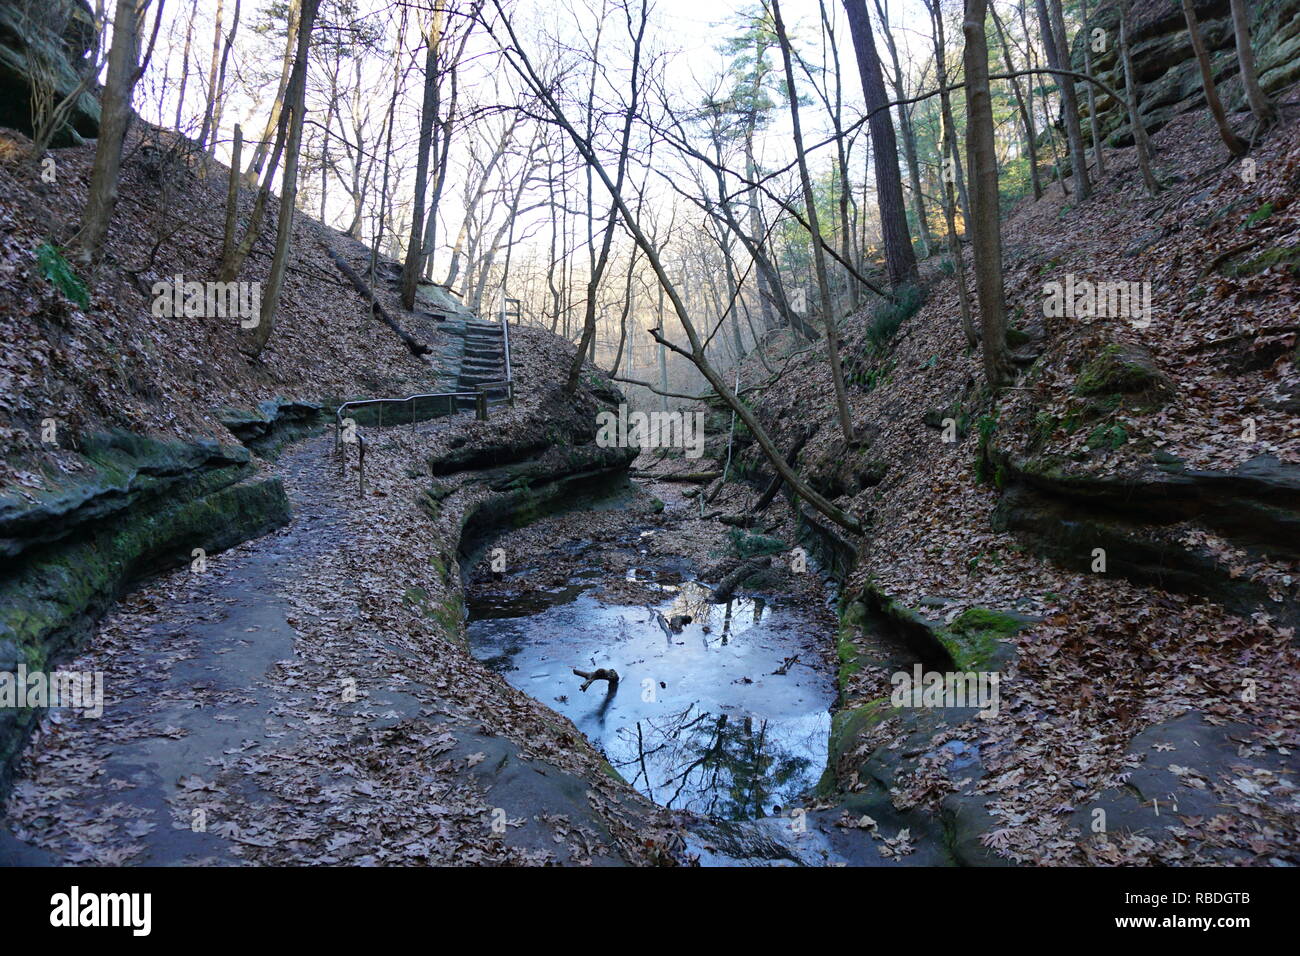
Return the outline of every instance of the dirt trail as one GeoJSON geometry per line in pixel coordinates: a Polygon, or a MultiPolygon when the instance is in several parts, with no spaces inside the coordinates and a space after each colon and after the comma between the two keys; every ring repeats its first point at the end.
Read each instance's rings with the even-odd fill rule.
{"type": "Polygon", "coordinates": [[[0,830],[0,864],[172,864],[619,861],[603,821],[592,809],[585,781],[524,755],[516,744],[487,732],[475,714],[439,698],[428,660],[402,634],[366,629],[358,640],[351,626],[368,622],[367,589],[347,586],[357,575],[384,569],[356,566],[347,502],[356,480],[338,476],[326,434],[296,445],[276,465],[292,501],[293,519],[285,529],[208,559],[205,572],[185,568],[145,583],[111,610],[66,669],[104,672],[105,708],[98,720],[69,711],[51,711],[24,755],[0,830]]]}

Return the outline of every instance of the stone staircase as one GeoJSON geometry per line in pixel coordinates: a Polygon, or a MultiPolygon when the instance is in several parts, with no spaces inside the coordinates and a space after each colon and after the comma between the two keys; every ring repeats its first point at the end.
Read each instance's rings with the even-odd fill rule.
{"type": "MultiPolygon", "coordinates": [[[[474,391],[482,384],[502,382],[506,376],[503,329],[500,325],[474,320],[465,320],[463,330],[463,347],[458,384],[460,390],[474,391]]],[[[487,391],[489,403],[497,404],[508,400],[508,391],[503,385],[487,391]]],[[[466,407],[473,407],[473,400],[461,398],[466,407]]]]}
{"type": "MultiPolygon", "coordinates": [[[[475,392],[480,385],[503,382],[507,378],[506,336],[501,324],[483,320],[447,289],[422,280],[417,287],[416,306],[413,311],[403,311],[395,300],[399,297],[401,266],[392,260],[380,259],[376,265],[375,285],[383,289],[390,311],[413,338],[429,347],[425,357],[430,363],[435,383],[431,391],[458,391],[475,392]]],[[[501,404],[510,400],[508,387],[501,385],[487,390],[489,404],[501,404]]],[[[456,400],[457,408],[471,411],[476,405],[476,399],[466,396],[456,400]]],[[[341,245],[345,240],[336,236],[333,240],[341,245]]]]}

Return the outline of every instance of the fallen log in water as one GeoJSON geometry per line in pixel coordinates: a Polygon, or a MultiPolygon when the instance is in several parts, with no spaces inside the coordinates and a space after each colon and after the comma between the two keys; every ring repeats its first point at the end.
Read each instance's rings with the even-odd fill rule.
{"type": "Polygon", "coordinates": [[[585,692],[593,682],[601,680],[607,681],[610,691],[614,689],[619,681],[619,676],[616,670],[603,668],[588,672],[573,668],[573,674],[586,679],[580,689],[585,692]]]}

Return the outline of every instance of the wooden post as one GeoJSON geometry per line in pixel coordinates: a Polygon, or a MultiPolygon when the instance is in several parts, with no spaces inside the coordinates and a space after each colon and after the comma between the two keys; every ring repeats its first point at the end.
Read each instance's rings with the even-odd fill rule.
{"type": "Polygon", "coordinates": [[[476,418],[481,421],[486,421],[488,417],[487,396],[486,391],[480,388],[475,398],[476,404],[476,418]]]}

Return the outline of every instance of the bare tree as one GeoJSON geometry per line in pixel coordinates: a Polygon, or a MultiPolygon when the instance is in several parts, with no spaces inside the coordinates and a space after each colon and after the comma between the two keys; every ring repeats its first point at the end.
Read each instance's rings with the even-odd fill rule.
{"type": "Polygon", "coordinates": [[[1128,116],[1131,130],[1134,140],[1140,174],[1149,195],[1153,197],[1161,190],[1152,168],[1150,140],[1138,112],[1138,89],[1128,39],[1129,32],[1130,0],[1118,0],[1117,4],[1120,18],[1119,41],[1119,55],[1123,66],[1125,81],[1123,100],[1128,116]]]}
{"type": "Polygon", "coordinates": [[[1208,106],[1223,142],[1234,156],[1243,156],[1249,151],[1249,145],[1233,131],[1229,123],[1215,84],[1211,62],[1202,37],[1194,10],[1192,0],[1182,0],[1182,7],[1193,49],[1195,53],[1208,106]]]}
{"type": "Polygon", "coordinates": [[[921,185],[915,136],[912,124],[909,105],[903,102],[907,98],[903,72],[898,53],[898,49],[889,24],[887,0],[874,0],[887,50],[890,56],[892,67],[891,78],[898,104],[899,128],[903,141],[903,151],[907,166],[913,201],[913,210],[918,222],[918,233],[923,249],[923,257],[928,257],[934,244],[929,228],[921,185]]]}
{"type": "MultiPolygon", "coordinates": [[[[1055,73],[1054,78],[1061,96],[1063,119],[1065,126],[1076,193],[1080,200],[1086,200],[1092,194],[1079,117],[1079,110],[1074,81],[1059,72],[1067,69],[1068,50],[1062,13],[1059,0],[1036,0],[1042,38],[1049,65],[1055,73]]],[[[967,4],[968,17],[971,5],[967,4]]]]}
{"type": "Polygon", "coordinates": [[[826,335],[828,354],[840,424],[846,446],[852,444],[854,440],[852,420],[848,409],[840,358],[837,322],[830,291],[814,193],[805,155],[799,114],[798,93],[795,84],[789,42],[782,19],[778,0],[771,0],[771,8],[784,63],[793,128],[794,142],[812,242],[814,263],[826,335]]]}
{"type": "Polygon", "coordinates": [[[272,147],[273,134],[280,127],[281,111],[288,87],[293,66],[301,8],[301,0],[290,0],[286,13],[286,27],[285,48],[282,58],[280,75],[276,95],[269,113],[264,131],[255,148],[245,178],[250,185],[255,184],[272,147]]]}
{"type": "Polygon", "coordinates": [[[675,312],[688,340],[688,348],[677,347],[666,338],[662,324],[649,332],[661,346],[683,356],[693,364],[717,394],[744,423],[769,461],[797,496],[842,528],[859,535],[864,530],[858,520],[835,505],[804,482],[787,462],[750,407],[742,402],[705,355],[705,344],[695,326],[678,285],[669,277],[658,247],[648,237],[595,150],[568,118],[548,86],[541,78],[519,39],[499,0],[493,0],[494,9],[510,43],[502,47],[506,59],[539,99],[542,105],[574,144],[579,153],[608,192],[624,224],[642,251],[675,312]]]}
{"type": "MultiPolygon", "coordinates": [[[[1097,111],[1094,85],[1090,83],[1085,86],[1088,106],[1094,156],[1099,176],[1105,176],[1106,172],[1102,146],[1100,123],[1097,111]]],[[[1092,46],[1088,32],[1088,7],[1087,0],[1080,0],[1080,14],[1082,22],[1084,63],[1084,71],[1090,76],[1093,72],[1091,50],[1092,46]]]]}
{"type": "Polygon", "coordinates": [[[280,197],[276,240],[268,279],[262,295],[260,321],[253,331],[250,355],[254,358],[261,353],[271,334],[286,270],[296,207],[299,156],[304,121],[306,78],[311,32],[320,0],[303,0],[294,75],[291,80],[288,107],[291,111],[285,164],[280,197]]]}
{"type": "MultiPolygon", "coordinates": [[[[1037,134],[1032,112],[1032,100],[1027,100],[1017,76],[1009,80],[1015,97],[1025,133],[1025,148],[1029,161],[1031,186],[1036,200],[1041,199],[1043,192],[1038,166],[1037,141],[1037,134]]],[[[1007,33],[995,7],[991,6],[990,11],[1000,40],[1006,72],[1010,74],[1015,72],[1015,66],[1007,33]]],[[[1032,98],[1032,86],[1028,95],[1032,98]]]]}
{"type": "MultiPolygon", "coordinates": [[[[422,110],[421,110],[411,229],[401,276],[401,294],[403,307],[409,311],[414,309],[418,282],[421,274],[425,207],[432,139],[439,108],[439,80],[438,57],[443,32],[445,10],[440,0],[435,0],[425,35],[426,51],[422,110]]],[[[431,210],[430,215],[436,215],[436,210],[431,210]]]]}
{"type": "Polygon", "coordinates": [[[971,224],[976,288],[980,309],[984,367],[988,387],[995,392],[1008,383],[1013,372],[1006,340],[1006,310],[1002,274],[1002,258],[999,213],[998,177],[992,106],[989,84],[988,55],[985,27],[988,0],[966,0],[963,27],[965,42],[964,62],[966,83],[967,123],[967,153],[970,170],[971,199],[973,216],[971,224]]]}
{"type": "MultiPolygon", "coordinates": [[[[117,0],[107,76],[101,103],[101,122],[86,204],[77,243],[79,261],[90,266],[98,262],[116,203],[124,140],[131,117],[132,94],[141,72],[139,64],[143,22],[150,0],[117,0]]],[[[158,15],[160,20],[163,0],[160,0],[158,15]]]]}

